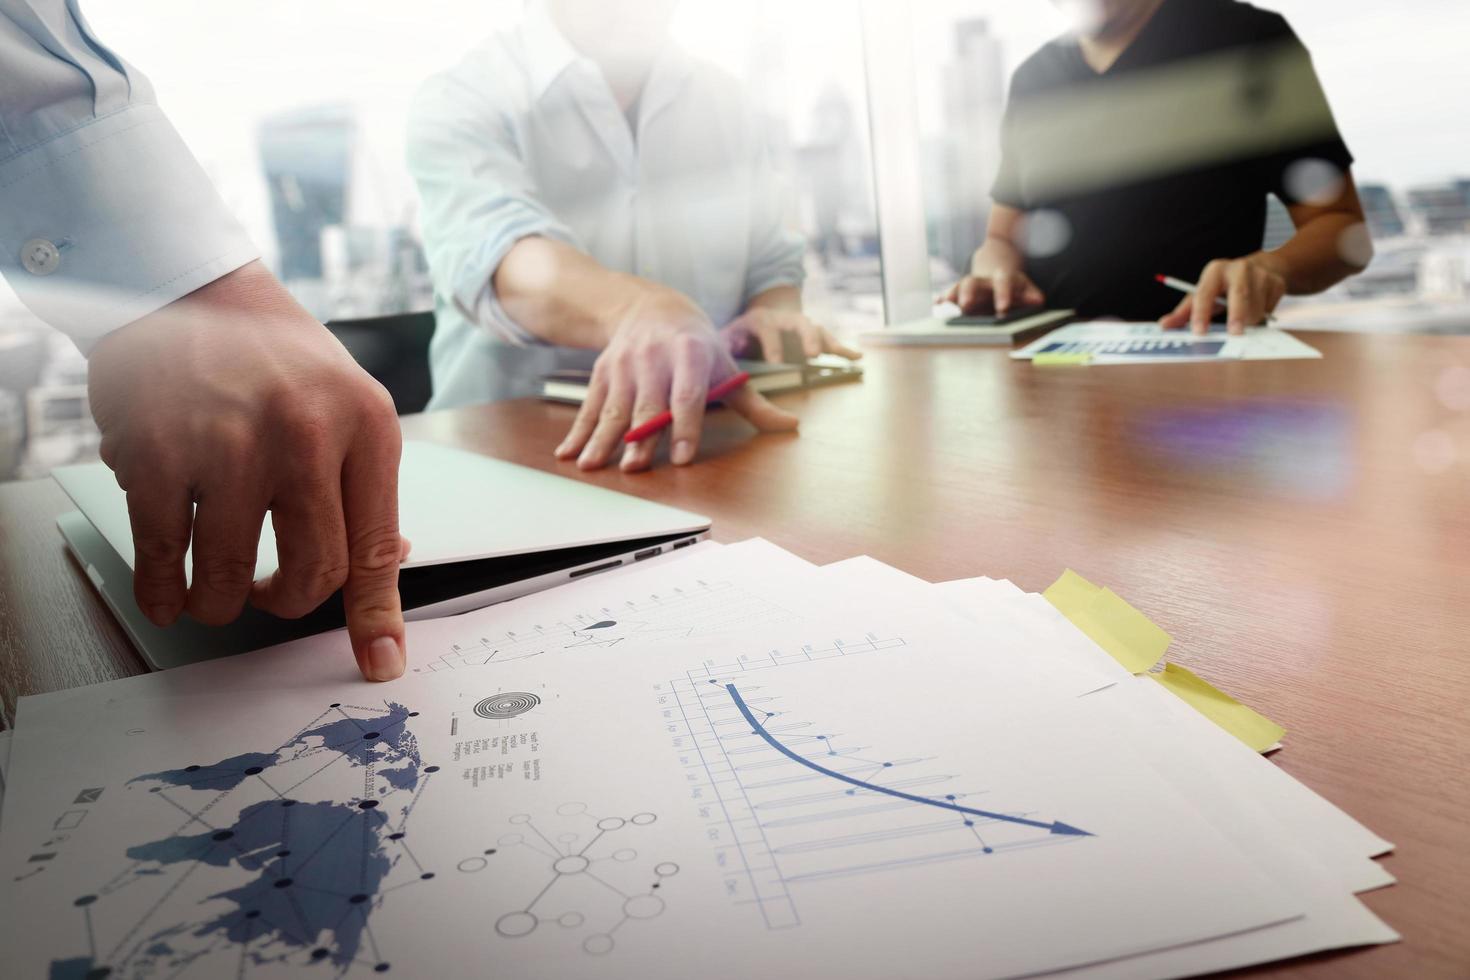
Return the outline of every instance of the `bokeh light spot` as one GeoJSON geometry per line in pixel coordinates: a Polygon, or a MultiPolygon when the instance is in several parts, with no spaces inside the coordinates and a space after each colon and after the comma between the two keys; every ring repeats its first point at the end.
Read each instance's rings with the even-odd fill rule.
{"type": "Polygon", "coordinates": [[[1017,236],[1022,250],[1030,258],[1047,258],[1061,253],[1070,243],[1072,236],[1072,228],[1067,218],[1057,210],[1039,209],[1026,213],[1017,236]]]}
{"type": "Polygon", "coordinates": [[[1470,411],[1470,367],[1456,364],[1445,368],[1441,373],[1435,384],[1435,393],[1441,405],[1452,411],[1465,412],[1470,411]]]}
{"type": "Polygon", "coordinates": [[[1318,158],[1305,158],[1289,164],[1283,176],[1284,187],[1294,201],[1323,207],[1336,201],[1344,189],[1343,172],[1332,163],[1318,158]]]}
{"type": "Polygon", "coordinates": [[[1366,225],[1360,222],[1348,226],[1339,235],[1336,243],[1338,252],[1343,261],[1357,268],[1366,268],[1372,257],[1373,251],[1371,235],[1366,225]]]}

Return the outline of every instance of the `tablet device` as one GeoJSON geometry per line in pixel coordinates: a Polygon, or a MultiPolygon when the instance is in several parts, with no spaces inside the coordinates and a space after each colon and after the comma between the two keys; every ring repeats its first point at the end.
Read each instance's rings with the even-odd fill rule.
{"type": "Polygon", "coordinates": [[[1026,305],[1010,308],[1003,314],[992,313],[966,314],[950,318],[946,322],[947,326],[955,327],[978,326],[1000,326],[1010,324],[1046,312],[1046,307],[1039,305],[1026,305]]]}

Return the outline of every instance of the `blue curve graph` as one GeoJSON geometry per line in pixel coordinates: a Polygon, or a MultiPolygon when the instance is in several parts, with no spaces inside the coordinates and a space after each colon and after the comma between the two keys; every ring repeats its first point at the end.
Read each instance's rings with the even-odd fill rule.
{"type": "Polygon", "coordinates": [[[726,683],[725,689],[753,732],[779,753],[807,768],[836,780],[873,792],[944,810],[1043,829],[1054,835],[1093,836],[1091,833],[1059,821],[1048,823],[1017,816],[963,806],[955,802],[921,796],[862,780],[828,768],[792,750],[775,738],[754,715],[733,683],[726,683]]]}

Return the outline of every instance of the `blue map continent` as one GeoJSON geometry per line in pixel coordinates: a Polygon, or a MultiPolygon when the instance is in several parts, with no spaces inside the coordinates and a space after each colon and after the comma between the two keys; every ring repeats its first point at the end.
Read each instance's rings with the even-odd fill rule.
{"type": "Polygon", "coordinates": [[[418,713],[390,702],[385,713],[374,708],[370,717],[351,717],[334,705],[334,719],[303,731],[275,752],[248,752],[214,763],[144,774],[129,781],[169,795],[185,809],[199,801],[176,796],[177,788],[216,796],[209,810],[171,836],[127,848],[126,857],[141,864],[132,875],[160,874],[166,865],[195,864],[238,868],[249,875],[240,886],[206,896],[211,910],[219,899],[226,905],[205,921],[171,925],[138,935],[129,948],[117,950],[118,963],[103,966],[86,956],[52,961],[51,980],[150,975],[172,971],[222,945],[249,945],[248,956],[261,963],[307,953],[311,961],[335,966],[342,973],[354,962],[366,962],[382,972],[389,966],[362,945],[372,910],[379,904],[381,886],[398,859],[389,853],[389,839],[396,839],[387,810],[392,803],[405,818],[425,770],[408,720],[418,713]],[[373,795],[343,800],[306,799],[317,775],[343,762],[364,772],[363,786],[377,789],[373,795]],[[257,777],[275,797],[244,807],[227,828],[210,820],[224,794],[257,777]]]}

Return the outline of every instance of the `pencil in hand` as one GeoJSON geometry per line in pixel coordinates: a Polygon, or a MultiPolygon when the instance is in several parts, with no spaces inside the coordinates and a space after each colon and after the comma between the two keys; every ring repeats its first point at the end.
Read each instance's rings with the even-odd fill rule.
{"type": "MultiPolygon", "coordinates": [[[[1174,277],[1161,274],[1156,274],[1155,278],[1157,282],[1168,287],[1187,294],[1192,295],[1197,291],[1197,285],[1174,277]]],[[[1228,304],[1225,298],[1217,296],[1214,304],[1220,308],[1228,309],[1228,304]]],[[[1269,325],[1276,322],[1274,315],[1268,312],[1264,314],[1263,323],[1269,325]]]]}

